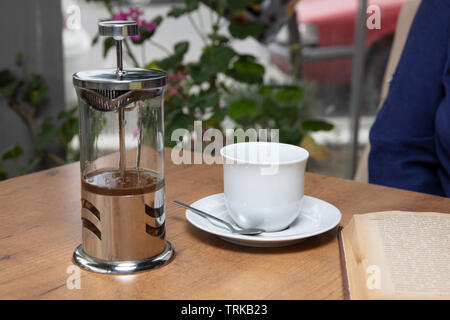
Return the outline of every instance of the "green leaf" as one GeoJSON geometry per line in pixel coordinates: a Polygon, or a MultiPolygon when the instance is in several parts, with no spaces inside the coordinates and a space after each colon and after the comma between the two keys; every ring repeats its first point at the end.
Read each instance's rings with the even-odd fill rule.
{"type": "Polygon", "coordinates": [[[168,12],[167,16],[171,17],[178,18],[183,15],[189,12],[186,9],[182,8],[173,8],[172,10],[168,12]]]}
{"type": "Polygon", "coordinates": [[[168,12],[167,16],[177,18],[187,13],[187,11],[183,8],[174,8],[168,12]]]}
{"type": "Polygon", "coordinates": [[[41,151],[45,149],[45,148],[51,141],[55,136],[57,132],[57,130],[56,126],[52,123],[52,117],[48,117],[43,120],[43,121],[40,128],[40,132],[38,140],[35,145],[34,147],[37,151],[41,151]]]}
{"type": "Polygon", "coordinates": [[[248,6],[250,4],[255,2],[257,1],[251,0],[227,0],[227,3],[230,10],[234,12],[236,11],[240,11],[245,10],[248,6]]]}
{"type": "Polygon", "coordinates": [[[174,46],[174,50],[175,54],[179,55],[183,55],[188,52],[189,46],[189,42],[187,41],[183,41],[176,43],[174,46]]]}
{"type": "Polygon", "coordinates": [[[199,1],[197,0],[185,0],[186,8],[188,10],[193,11],[197,9],[198,7],[199,1]]]}
{"type": "Polygon", "coordinates": [[[0,88],[2,88],[8,86],[14,81],[16,80],[15,76],[13,75],[11,71],[7,69],[4,69],[0,71],[0,88]]]}
{"type": "Polygon", "coordinates": [[[231,70],[227,70],[226,74],[227,76],[236,80],[243,83],[254,84],[260,84],[263,82],[263,78],[261,75],[249,73],[242,73],[238,71],[235,69],[229,69],[231,70]]]}
{"type": "Polygon", "coordinates": [[[236,55],[235,51],[231,48],[227,46],[215,46],[206,50],[202,55],[199,61],[205,66],[203,67],[208,67],[211,71],[213,73],[225,72],[227,69],[232,58],[236,55]]]}
{"type": "Polygon", "coordinates": [[[190,65],[188,68],[190,75],[192,79],[195,84],[200,84],[209,80],[211,76],[211,74],[208,69],[209,68],[202,68],[202,66],[197,64],[198,65],[190,65]]]}
{"type": "Polygon", "coordinates": [[[260,110],[257,105],[256,101],[252,99],[248,98],[242,98],[231,103],[229,109],[229,116],[233,119],[235,120],[243,117],[250,116],[254,116],[259,114],[260,110]]]}
{"type": "Polygon", "coordinates": [[[229,25],[229,31],[232,36],[238,39],[244,39],[250,36],[255,37],[259,36],[263,31],[264,31],[265,27],[263,24],[255,23],[241,24],[235,21],[232,21],[229,25]]]}
{"type": "Polygon", "coordinates": [[[169,99],[166,99],[164,107],[165,111],[165,115],[164,113],[166,127],[170,127],[170,124],[174,121],[176,117],[185,115],[183,113],[183,108],[186,104],[177,96],[173,96],[169,99]]]}
{"type": "Polygon", "coordinates": [[[223,121],[228,113],[228,110],[225,108],[217,108],[212,115],[205,123],[207,126],[215,123],[219,123],[223,121]]]}
{"type": "Polygon", "coordinates": [[[198,107],[204,110],[209,107],[214,107],[218,105],[220,100],[220,93],[218,92],[204,92],[204,91],[199,93],[199,95],[190,95],[189,98],[189,106],[192,110],[193,109],[198,107]]]}
{"type": "Polygon", "coordinates": [[[244,55],[239,57],[239,59],[234,62],[232,68],[227,71],[226,74],[236,80],[242,82],[252,84],[259,84],[263,82],[263,77],[265,72],[265,68],[260,64],[253,62],[253,56],[244,55]]]}
{"type": "Polygon", "coordinates": [[[104,39],[103,46],[103,58],[106,58],[107,54],[111,48],[115,46],[115,41],[112,37],[108,37],[104,39]]]}
{"type": "Polygon", "coordinates": [[[229,42],[229,38],[227,36],[223,35],[217,34],[214,36],[213,34],[209,34],[208,37],[209,39],[217,41],[220,44],[224,44],[228,42],[229,42]]]}
{"type": "Polygon", "coordinates": [[[283,111],[283,108],[280,108],[276,102],[271,98],[270,97],[266,97],[263,102],[263,113],[268,117],[277,121],[278,121],[286,117],[286,115],[283,111]]]}
{"type": "Polygon", "coordinates": [[[283,103],[291,103],[302,99],[303,95],[303,89],[299,87],[287,87],[281,89],[277,92],[275,98],[279,101],[283,103]]]}
{"type": "MultiPolygon", "coordinates": [[[[189,48],[189,42],[185,41],[181,41],[183,42],[178,42],[174,47],[174,54],[156,62],[156,64],[159,68],[170,71],[176,70],[182,63],[184,58],[184,56],[187,52],[189,48]]],[[[146,68],[151,67],[149,64],[146,68]]]]}
{"type": "Polygon", "coordinates": [[[42,160],[38,157],[34,157],[36,158],[32,158],[28,161],[27,165],[19,169],[18,172],[19,175],[23,175],[28,173],[32,171],[40,162],[42,160]]]}
{"type": "Polygon", "coordinates": [[[23,92],[23,100],[33,105],[38,105],[44,98],[48,90],[48,88],[42,75],[32,74],[30,79],[25,85],[23,92]]]}
{"type": "Polygon", "coordinates": [[[299,106],[282,106],[280,108],[284,115],[285,120],[287,120],[292,126],[298,120],[300,111],[301,110],[297,107],[299,106]]]}
{"type": "Polygon", "coordinates": [[[19,90],[23,85],[23,81],[16,78],[14,74],[9,70],[8,69],[4,69],[0,71],[0,92],[3,96],[7,98],[11,98],[16,96],[19,90]]]}
{"type": "Polygon", "coordinates": [[[265,85],[264,85],[259,88],[258,93],[261,95],[267,95],[272,93],[273,91],[272,87],[265,85]]]}
{"type": "Polygon", "coordinates": [[[157,60],[153,60],[151,61],[146,65],[145,66],[146,69],[150,69],[159,68],[158,62],[157,60]]]}
{"type": "Polygon", "coordinates": [[[9,85],[2,87],[0,87],[0,91],[3,96],[7,98],[17,97],[16,96],[20,88],[23,84],[23,81],[19,80],[13,80],[9,85]]]}
{"type": "Polygon", "coordinates": [[[31,104],[36,105],[38,105],[43,99],[48,91],[48,87],[46,86],[44,86],[36,90],[34,90],[31,94],[31,104]]]}
{"type": "Polygon", "coordinates": [[[6,180],[8,178],[8,174],[7,173],[4,169],[1,163],[0,166],[0,180],[6,180]]]}
{"type": "Polygon", "coordinates": [[[281,143],[286,143],[295,145],[299,145],[303,137],[303,135],[300,129],[299,128],[295,128],[281,127],[279,133],[279,138],[281,143]]]}
{"type": "Polygon", "coordinates": [[[264,75],[265,71],[265,68],[260,64],[246,60],[239,59],[233,63],[233,68],[242,73],[250,73],[260,75],[264,75]]]}
{"type": "Polygon", "coordinates": [[[167,15],[171,17],[177,18],[187,13],[189,13],[198,9],[198,0],[185,0],[185,7],[183,8],[173,8],[167,15]]]}
{"type": "Polygon", "coordinates": [[[59,131],[59,138],[63,146],[66,147],[76,134],[78,134],[78,119],[75,117],[71,117],[62,123],[62,124],[59,131]]]}
{"type": "Polygon", "coordinates": [[[92,46],[96,44],[98,42],[99,38],[99,35],[98,32],[92,40],[91,46],[92,44],[92,46]]]}
{"type": "Polygon", "coordinates": [[[198,64],[190,66],[191,76],[196,84],[200,84],[203,82],[208,81],[212,78],[216,76],[220,73],[224,73],[228,68],[231,61],[236,55],[235,51],[231,48],[227,46],[213,46],[206,49],[202,55],[198,64]]]}
{"type": "Polygon", "coordinates": [[[152,21],[156,23],[158,26],[163,22],[164,18],[160,15],[156,16],[155,19],[154,17],[152,21]]]}
{"type": "Polygon", "coordinates": [[[249,54],[240,54],[239,56],[239,60],[243,61],[252,62],[256,62],[257,58],[253,55],[249,54]]]}
{"type": "Polygon", "coordinates": [[[11,160],[17,160],[23,153],[23,149],[20,145],[16,144],[14,146],[6,151],[2,154],[2,161],[11,160]]]}
{"type": "Polygon", "coordinates": [[[325,121],[321,120],[306,120],[302,122],[302,128],[306,131],[329,131],[333,129],[334,127],[334,125],[325,121]]]}
{"type": "Polygon", "coordinates": [[[192,120],[187,116],[183,114],[180,114],[180,115],[176,117],[172,123],[172,127],[177,128],[184,128],[188,129],[194,124],[190,121],[192,120]]]}
{"type": "Polygon", "coordinates": [[[168,146],[172,147],[176,145],[176,142],[171,141],[172,132],[177,129],[186,129],[190,130],[193,124],[193,123],[190,118],[186,115],[182,113],[181,109],[177,111],[176,111],[172,117],[171,116],[172,120],[166,122],[165,130],[166,134],[165,135],[165,144],[168,146]]]}
{"type": "MultiPolygon", "coordinates": [[[[173,55],[156,62],[156,66],[162,69],[167,71],[171,71],[175,70],[177,66],[179,66],[182,62],[182,57],[175,55],[173,55]]],[[[148,65],[147,64],[146,68],[150,68],[152,66],[148,65]]]]}
{"type": "Polygon", "coordinates": [[[184,103],[178,96],[173,96],[169,99],[166,99],[165,103],[164,108],[166,111],[174,110],[181,111],[185,104],[184,103]]]}

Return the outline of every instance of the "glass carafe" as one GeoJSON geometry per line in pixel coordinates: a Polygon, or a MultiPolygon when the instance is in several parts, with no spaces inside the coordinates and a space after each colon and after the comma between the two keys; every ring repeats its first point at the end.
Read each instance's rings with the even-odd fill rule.
{"type": "Polygon", "coordinates": [[[121,63],[121,43],[123,36],[133,35],[135,23],[127,21],[113,21],[100,23],[99,34],[113,36],[117,41],[119,59],[117,69],[92,70],[79,72],[73,75],[73,81],[78,97],[79,105],[81,189],[81,197],[82,243],[74,253],[74,260],[81,266],[92,271],[107,273],[130,273],[155,267],[167,262],[172,256],[171,244],[165,240],[164,148],[163,98],[166,74],[159,70],[137,69],[123,69],[121,63]]]}

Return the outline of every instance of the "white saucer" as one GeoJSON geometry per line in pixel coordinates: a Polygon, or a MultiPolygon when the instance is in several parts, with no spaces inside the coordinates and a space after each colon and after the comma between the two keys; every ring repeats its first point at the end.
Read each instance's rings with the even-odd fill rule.
{"type": "MultiPolygon", "coordinates": [[[[287,229],[277,232],[269,232],[254,236],[241,235],[230,233],[226,227],[218,222],[204,218],[186,209],[186,217],[189,222],[196,227],[204,231],[217,235],[226,241],[241,245],[257,247],[278,247],[290,245],[298,242],[306,238],[326,232],[338,225],[341,219],[341,212],[334,206],[322,200],[309,196],[305,196],[302,211],[299,216],[287,229]]],[[[224,194],[220,193],[203,198],[191,204],[192,207],[197,208],[226,221],[239,228],[232,220],[228,213],[225,201],[224,194]]]]}

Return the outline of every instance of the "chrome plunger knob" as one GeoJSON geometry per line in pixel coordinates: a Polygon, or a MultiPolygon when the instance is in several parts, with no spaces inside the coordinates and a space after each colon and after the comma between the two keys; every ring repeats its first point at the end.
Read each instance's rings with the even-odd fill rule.
{"type": "MultiPolygon", "coordinates": [[[[98,27],[99,27],[98,31],[101,36],[122,37],[121,41],[125,37],[130,36],[134,36],[138,34],[138,26],[137,22],[133,21],[123,20],[125,21],[103,21],[99,22],[98,27]]],[[[120,39],[115,39],[118,40],[120,39]]]]}
{"type": "Polygon", "coordinates": [[[125,20],[126,21],[102,21],[98,23],[99,36],[108,36],[113,37],[116,41],[117,67],[116,73],[119,78],[124,75],[123,66],[122,41],[125,37],[134,36],[138,34],[138,26],[137,22],[125,20]]]}

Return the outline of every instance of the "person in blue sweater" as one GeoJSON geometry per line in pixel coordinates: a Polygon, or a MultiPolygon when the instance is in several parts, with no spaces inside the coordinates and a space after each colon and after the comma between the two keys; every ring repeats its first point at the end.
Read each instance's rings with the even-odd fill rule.
{"type": "Polygon", "coordinates": [[[369,156],[369,182],[377,184],[443,196],[450,197],[450,0],[422,0],[413,22],[401,57],[391,83],[388,96],[378,115],[370,132],[371,152],[369,156]]]}

